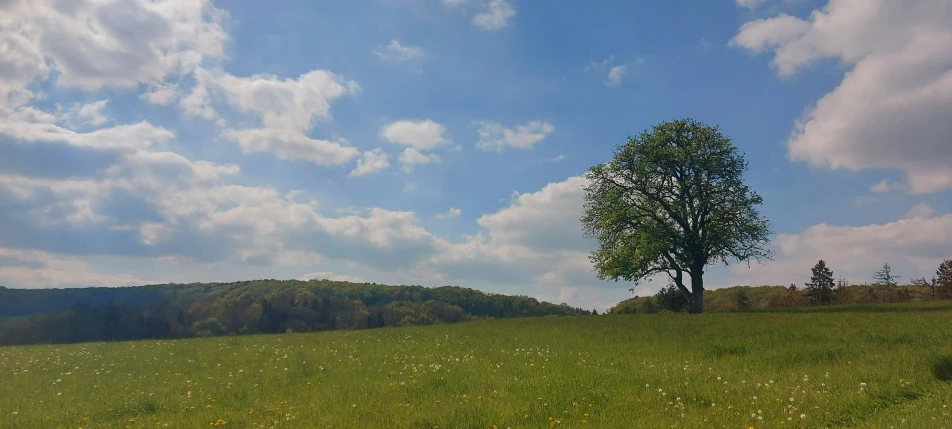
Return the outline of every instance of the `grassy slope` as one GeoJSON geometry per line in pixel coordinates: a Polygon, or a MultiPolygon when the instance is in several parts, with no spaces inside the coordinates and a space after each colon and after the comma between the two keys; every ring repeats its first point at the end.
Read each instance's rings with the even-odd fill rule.
{"type": "Polygon", "coordinates": [[[405,427],[409,428],[576,427],[610,428],[705,427],[798,427],[931,428],[952,427],[952,384],[936,378],[950,378],[952,362],[936,365],[952,353],[952,302],[777,312],[727,313],[697,315],[669,314],[488,320],[452,325],[263,336],[0,348],[0,427],[32,428],[157,427],[207,427],[221,422],[240,427],[405,427]]]}

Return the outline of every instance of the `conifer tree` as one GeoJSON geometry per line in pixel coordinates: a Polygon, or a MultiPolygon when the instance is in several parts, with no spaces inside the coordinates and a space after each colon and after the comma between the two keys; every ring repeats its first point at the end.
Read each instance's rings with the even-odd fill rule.
{"type": "Polygon", "coordinates": [[[832,271],[828,268],[824,260],[820,260],[812,269],[811,283],[806,283],[807,289],[807,293],[815,303],[824,304],[829,304],[833,297],[834,279],[832,271]]]}

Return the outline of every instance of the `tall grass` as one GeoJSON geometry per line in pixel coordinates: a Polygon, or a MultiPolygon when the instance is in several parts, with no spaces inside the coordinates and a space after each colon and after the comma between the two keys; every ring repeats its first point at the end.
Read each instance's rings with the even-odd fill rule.
{"type": "Polygon", "coordinates": [[[883,427],[952,428],[952,303],[921,303],[808,311],[725,313],[694,315],[666,314],[488,320],[452,325],[280,335],[0,348],[0,428],[196,427],[499,428],[577,427],[610,428],[708,427],[761,428],[883,427]]]}

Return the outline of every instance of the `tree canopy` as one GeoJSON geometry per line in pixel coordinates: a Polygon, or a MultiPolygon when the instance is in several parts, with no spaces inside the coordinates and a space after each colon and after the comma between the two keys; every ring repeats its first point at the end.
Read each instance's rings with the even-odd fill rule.
{"type": "Polygon", "coordinates": [[[821,259],[812,269],[811,282],[805,284],[809,295],[816,303],[825,304],[831,303],[833,299],[833,292],[835,284],[833,273],[827,266],[826,262],[821,259]]]}
{"type": "Polygon", "coordinates": [[[0,345],[161,338],[177,338],[202,336],[294,332],[340,329],[354,329],[456,322],[475,318],[492,317],[498,318],[552,315],[590,315],[590,311],[565,305],[541,302],[532,297],[491,294],[455,286],[428,288],[420,286],[393,286],[317,280],[305,281],[254,280],[246,282],[175,284],[114,288],[38,289],[0,289],[0,345]]]}
{"type": "Polygon", "coordinates": [[[591,167],[586,175],[584,214],[581,220],[586,237],[597,239],[599,247],[589,256],[600,279],[638,281],[662,273],[667,274],[680,291],[689,298],[691,312],[703,312],[703,273],[708,264],[770,259],[769,241],[770,223],[757,210],[763,199],[743,182],[743,176],[748,167],[743,157],[718,128],[688,118],[661,123],[616,147],[611,161],[591,167]],[[690,276],[691,288],[685,286],[685,275],[690,276]]]}

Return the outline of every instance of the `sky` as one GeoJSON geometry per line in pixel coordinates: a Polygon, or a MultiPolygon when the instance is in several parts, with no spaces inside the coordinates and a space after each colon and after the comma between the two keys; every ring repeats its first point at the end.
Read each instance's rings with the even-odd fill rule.
{"type": "Polygon", "coordinates": [[[615,146],[661,122],[688,117],[720,127],[750,162],[746,180],[765,200],[760,212],[772,222],[774,261],[708,267],[707,288],[807,282],[814,262],[824,258],[837,276],[862,284],[885,262],[905,279],[931,275],[943,259],[952,258],[952,57],[952,0],[729,0],[549,2],[518,0],[288,0],[279,2],[190,0],[0,0],[0,286],[35,288],[314,278],[431,286],[456,285],[603,310],[635,293],[646,295],[664,286],[663,278],[637,284],[597,280],[587,256],[597,244],[582,237],[580,220],[586,169],[611,158],[615,146]]]}

